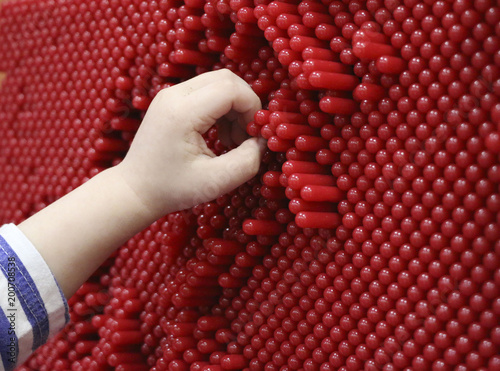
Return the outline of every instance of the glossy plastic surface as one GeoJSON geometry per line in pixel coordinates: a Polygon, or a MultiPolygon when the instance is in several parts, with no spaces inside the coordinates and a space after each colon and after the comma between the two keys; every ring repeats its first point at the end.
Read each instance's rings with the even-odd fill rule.
{"type": "MultiPolygon", "coordinates": [[[[500,370],[500,133],[500,8],[491,0],[422,1],[416,0],[321,1],[215,0],[19,0],[3,2],[0,12],[0,71],[7,73],[0,88],[0,222],[18,222],[67,193],[98,172],[121,161],[153,96],[163,89],[211,69],[228,68],[246,80],[262,100],[263,107],[247,127],[250,135],[266,137],[269,147],[258,176],[227,195],[192,209],[165,216],[119,249],[70,300],[72,322],[48,344],[40,348],[19,370],[188,370],[192,371],[257,370],[353,371],[358,370],[500,370]]],[[[226,151],[213,127],[204,138],[216,155],[226,151]]]]}

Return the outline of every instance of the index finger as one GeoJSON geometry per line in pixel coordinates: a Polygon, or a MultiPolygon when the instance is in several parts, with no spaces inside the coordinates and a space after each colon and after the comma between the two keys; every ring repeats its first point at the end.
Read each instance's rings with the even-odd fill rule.
{"type": "Polygon", "coordinates": [[[217,120],[230,112],[234,113],[241,128],[245,129],[248,122],[252,121],[256,112],[262,108],[260,99],[247,83],[243,84],[235,78],[229,77],[208,84],[191,93],[189,96],[191,101],[196,104],[193,108],[191,112],[192,121],[195,129],[201,133],[206,132],[217,120]]]}
{"type": "Polygon", "coordinates": [[[176,85],[175,86],[176,89],[185,89],[192,92],[208,85],[214,82],[220,82],[226,79],[230,79],[245,86],[250,86],[247,82],[227,68],[222,68],[224,69],[215,70],[203,73],[183,82],[176,85]]]}

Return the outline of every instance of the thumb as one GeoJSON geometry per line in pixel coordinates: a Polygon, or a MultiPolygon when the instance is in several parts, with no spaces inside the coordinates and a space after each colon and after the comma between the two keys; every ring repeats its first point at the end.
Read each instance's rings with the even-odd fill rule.
{"type": "Polygon", "coordinates": [[[215,186],[214,193],[218,193],[214,198],[231,191],[252,178],[256,175],[259,169],[263,154],[266,148],[266,141],[262,138],[249,138],[234,149],[220,156],[205,160],[201,167],[200,178],[206,180],[210,179],[211,184],[215,186]],[[219,192],[215,192],[216,188],[219,192]]]}

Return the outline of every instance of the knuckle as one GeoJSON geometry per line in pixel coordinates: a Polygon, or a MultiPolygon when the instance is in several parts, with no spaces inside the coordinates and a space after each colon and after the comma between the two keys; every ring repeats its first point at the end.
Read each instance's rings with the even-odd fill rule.
{"type": "Polygon", "coordinates": [[[224,69],[220,70],[225,72],[222,73],[221,80],[221,81],[225,81],[231,84],[235,87],[241,83],[240,81],[241,79],[240,77],[230,70],[228,69],[224,69]]]}
{"type": "Polygon", "coordinates": [[[234,96],[236,93],[237,86],[234,80],[232,79],[224,79],[219,83],[219,87],[222,91],[226,92],[228,96],[234,96]]]}
{"type": "Polygon", "coordinates": [[[164,88],[157,93],[156,97],[158,97],[158,99],[162,100],[169,99],[167,98],[169,94],[169,90],[168,88],[164,88]]]}
{"type": "Polygon", "coordinates": [[[232,71],[226,68],[221,68],[223,69],[218,70],[220,75],[225,79],[234,79],[235,75],[232,71]]]}

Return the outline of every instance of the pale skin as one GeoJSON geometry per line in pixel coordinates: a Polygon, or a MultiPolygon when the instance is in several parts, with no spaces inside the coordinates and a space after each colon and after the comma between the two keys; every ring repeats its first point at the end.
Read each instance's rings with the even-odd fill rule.
{"type": "Polygon", "coordinates": [[[203,74],[160,92],[152,102],[125,158],[121,163],[100,173],[73,191],[21,223],[19,227],[40,253],[52,271],[66,297],[70,297],[110,255],[115,250],[133,236],[167,213],[187,208],[215,198],[234,189],[256,175],[265,146],[264,139],[247,138],[244,127],[261,107],[260,100],[246,82],[228,70],[220,70],[203,74]],[[218,157],[207,147],[202,135],[214,124],[229,120],[231,124],[221,125],[220,131],[226,144],[232,142],[239,146],[218,157]]]}

